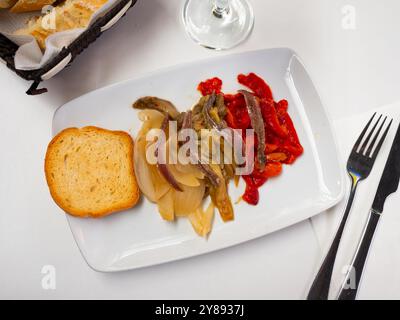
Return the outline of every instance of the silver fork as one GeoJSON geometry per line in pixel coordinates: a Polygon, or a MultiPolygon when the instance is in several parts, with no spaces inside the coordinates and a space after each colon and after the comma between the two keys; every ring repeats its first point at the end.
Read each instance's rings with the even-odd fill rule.
{"type": "Polygon", "coordinates": [[[392,124],[392,119],[377,144],[378,138],[388,117],[385,117],[382,123],[378,126],[382,118],[381,114],[367,136],[365,136],[377,113],[374,113],[362,132],[355,144],[352,150],[347,163],[347,169],[351,182],[351,190],[343,217],[332,244],[323,262],[307,296],[307,300],[327,300],[328,296],[333,269],[339,245],[354,198],[359,182],[365,179],[369,176],[382,145],[392,124]]]}

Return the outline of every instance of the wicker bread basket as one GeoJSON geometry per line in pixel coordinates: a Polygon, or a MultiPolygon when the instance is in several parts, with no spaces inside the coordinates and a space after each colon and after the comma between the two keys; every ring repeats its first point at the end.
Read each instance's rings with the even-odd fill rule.
{"type": "Polygon", "coordinates": [[[0,61],[6,64],[8,68],[13,71],[25,80],[33,82],[26,93],[29,95],[35,95],[47,92],[47,88],[37,88],[42,81],[49,79],[61,71],[66,67],[71,64],[75,57],[78,55],[93,42],[105,31],[114,25],[138,0],[122,0],[103,16],[99,18],[91,25],[89,29],[84,32],[67,47],[64,47],[60,53],[40,69],[29,71],[19,70],[15,68],[14,59],[18,46],[0,33],[0,61]]]}

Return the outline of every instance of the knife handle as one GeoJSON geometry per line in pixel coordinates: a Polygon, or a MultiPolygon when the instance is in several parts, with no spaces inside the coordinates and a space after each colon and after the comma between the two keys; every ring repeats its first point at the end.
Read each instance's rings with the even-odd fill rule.
{"type": "Polygon", "coordinates": [[[355,300],[356,298],[365,263],[368,255],[369,249],[373,239],[374,234],[380,218],[381,214],[375,210],[371,209],[369,216],[369,218],[354,257],[353,262],[345,278],[338,296],[338,300],[355,300]]]}

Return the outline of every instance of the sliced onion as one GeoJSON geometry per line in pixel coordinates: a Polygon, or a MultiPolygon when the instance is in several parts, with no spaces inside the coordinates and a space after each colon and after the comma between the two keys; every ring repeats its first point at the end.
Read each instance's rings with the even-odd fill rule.
{"type": "Polygon", "coordinates": [[[205,212],[203,210],[201,206],[194,212],[189,215],[188,216],[193,228],[196,232],[199,235],[204,237],[208,235],[210,233],[214,216],[214,206],[212,202],[211,202],[205,212]]]}
{"type": "Polygon", "coordinates": [[[174,166],[177,171],[184,174],[190,174],[199,179],[204,179],[204,173],[203,173],[195,166],[191,164],[184,165],[180,163],[178,163],[174,165],[174,166]]]}
{"type": "Polygon", "coordinates": [[[204,227],[203,232],[204,236],[210,233],[211,232],[214,215],[214,205],[211,201],[208,207],[204,213],[203,218],[203,225],[204,227]]]}
{"type": "Polygon", "coordinates": [[[165,180],[160,174],[157,169],[156,165],[152,165],[147,162],[146,157],[146,150],[147,142],[144,135],[139,135],[136,140],[134,151],[134,163],[135,171],[138,183],[140,189],[143,193],[150,201],[155,202],[165,194],[170,188],[169,184],[165,180]]]}
{"type": "Polygon", "coordinates": [[[155,197],[157,201],[159,199],[164,195],[171,189],[170,185],[160,173],[156,165],[150,165],[151,177],[152,182],[155,194],[155,197]]]}
{"type": "Polygon", "coordinates": [[[152,174],[149,166],[145,158],[146,141],[144,136],[138,136],[134,148],[134,164],[135,172],[138,184],[140,189],[143,193],[150,201],[155,202],[157,200],[152,180],[152,174]]]}
{"type": "Polygon", "coordinates": [[[170,188],[168,184],[165,180],[159,173],[156,166],[148,163],[146,159],[146,151],[150,142],[146,141],[146,134],[153,128],[159,128],[165,116],[161,112],[154,110],[147,109],[139,112],[138,117],[143,123],[136,140],[134,152],[134,161],[135,171],[139,187],[142,192],[150,201],[155,202],[168,192],[170,188]]]}
{"type": "MultiPolygon", "coordinates": [[[[183,184],[192,187],[196,187],[200,186],[200,182],[198,181],[198,177],[202,178],[198,171],[193,170],[187,170],[187,172],[182,172],[178,170],[178,164],[175,163],[179,160],[176,156],[177,151],[173,154],[171,154],[171,150],[178,150],[177,141],[171,138],[170,137],[166,143],[166,157],[167,162],[172,160],[172,163],[167,164],[166,167],[172,179],[169,179],[168,182],[173,186],[175,190],[182,192],[181,188],[178,184],[183,184]],[[179,188],[174,187],[177,184],[179,188]]],[[[184,167],[190,167],[190,164],[184,165],[180,164],[179,167],[183,168],[184,167]]],[[[167,174],[163,176],[167,179],[167,174]]]]}
{"type": "Polygon", "coordinates": [[[191,187],[182,185],[183,192],[174,192],[174,211],[177,216],[186,216],[195,211],[199,207],[202,202],[204,196],[205,190],[205,183],[201,179],[200,186],[196,187],[191,187]]]}
{"type": "Polygon", "coordinates": [[[173,221],[175,217],[174,216],[174,190],[170,189],[167,193],[162,196],[157,202],[158,208],[160,214],[163,218],[164,219],[168,221],[173,221]]]}
{"type": "Polygon", "coordinates": [[[192,187],[196,187],[200,186],[200,183],[198,178],[192,173],[183,173],[177,170],[176,165],[168,165],[170,171],[174,177],[176,181],[180,183],[181,184],[192,187]]]}
{"type": "Polygon", "coordinates": [[[169,159],[169,150],[170,150],[168,141],[164,144],[164,148],[158,149],[157,152],[158,152],[157,159],[157,167],[159,172],[165,179],[169,184],[171,187],[180,192],[182,192],[182,190],[180,186],[179,181],[177,181],[174,175],[171,171],[171,167],[168,163],[169,159]],[[165,150],[166,155],[163,155],[162,150],[165,150]]]}
{"type": "Polygon", "coordinates": [[[156,128],[160,127],[161,124],[164,118],[164,116],[161,112],[154,110],[148,109],[147,109],[140,111],[138,114],[138,118],[143,122],[149,122],[149,123],[154,125],[158,124],[157,126],[153,126],[154,129],[154,127],[156,128]]]}
{"type": "MultiPolygon", "coordinates": [[[[211,202],[205,213],[201,206],[205,193],[205,175],[197,166],[190,164],[167,164],[169,170],[182,188],[182,192],[173,189],[160,172],[155,164],[148,164],[146,157],[146,151],[152,142],[146,142],[146,134],[153,128],[158,128],[162,125],[164,114],[154,110],[144,110],[139,113],[139,119],[143,121],[142,127],[136,139],[134,154],[134,162],[136,175],[140,189],[147,198],[151,201],[157,203],[159,212],[163,219],[168,221],[172,221],[177,217],[189,217],[195,231],[202,236],[206,236],[211,230],[212,221],[214,216],[214,206],[211,202]]],[[[169,154],[169,148],[174,148],[174,142],[169,139],[167,145],[167,157],[169,154]]],[[[212,168],[220,174],[220,168],[212,168]]]]}

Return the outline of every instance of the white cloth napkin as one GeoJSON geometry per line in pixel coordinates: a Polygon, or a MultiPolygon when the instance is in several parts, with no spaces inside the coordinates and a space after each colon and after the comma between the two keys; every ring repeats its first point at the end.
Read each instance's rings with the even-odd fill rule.
{"type": "MultiPolygon", "coordinates": [[[[364,299],[379,299],[387,297],[400,297],[400,249],[400,189],[399,192],[389,197],[385,204],[384,212],[379,223],[364,272],[358,298],[364,299]]],[[[400,101],[393,104],[376,109],[375,111],[394,119],[391,129],[382,148],[369,178],[360,183],[344,233],[337,257],[331,288],[331,298],[335,298],[345,275],[346,266],[350,264],[367,219],[369,211],[373,201],[400,119],[400,101]]],[[[337,206],[313,218],[312,224],[321,247],[321,258],[315,267],[316,273],[330,246],[342,217],[350,186],[350,180],[346,177],[346,196],[337,206]]],[[[345,170],[348,156],[354,144],[373,112],[373,111],[340,120],[334,123],[334,127],[338,140],[338,145],[342,160],[343,170],[345,170]]]]}
{"type": "MultiPolygon", "coordinates": [[[[34,37],[32,36],[19,36],[13,35],[13,32],[18,29],[26,26],[26,21],[31,17],[38,14],[37,12],[25,14],[14,14],[2,9],[0,12],[0,32],[14,42],[20,46],[17,51],[15,57],[15,65],[17,69],[24,70],[35,70],[41,68],[61,51],[63,47],[67,46],[88,28],[79,28],[56,33],[50,36],[46,40],[46,49],[44,54],[40,49],[34,37]]],[[[106,4],[92,15],[89,25],[99,17],[103,15],[115,5],[120,0],[109,0],[106,4]]]]}

